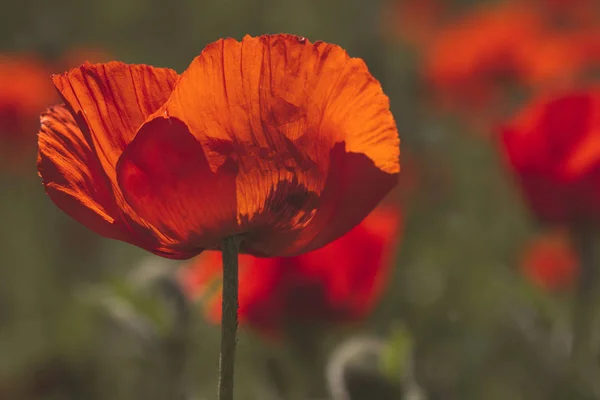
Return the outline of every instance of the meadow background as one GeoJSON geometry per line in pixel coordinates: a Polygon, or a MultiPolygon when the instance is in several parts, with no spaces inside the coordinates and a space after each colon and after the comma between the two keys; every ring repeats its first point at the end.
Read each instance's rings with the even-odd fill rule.
{"type": "MultiPolygon", "coordinates": [[[[534,94],[532,90],[511,90],[509,102],[491,104],[493,117],[479,118],[487,112],[473,108],[466,113],[454,113],[436,105],[435,91],[424,76],[423,58],[428,44],[397,30],[426,14],[415,1],[347,0],[114,0],[92,1],[0,0],[0,54],[10,58],[32,53],[56,74],[89,58],[149,64],[183,70],[205,45],[219,38],[286,32],[339,44],[352,56],[363,58],[388,95],[401,137],[402,178],[398,190],[385,201],[400,208],[405,221],[401,238],[396,243],[393,273],[376,308],[367,320],[321,332],[308,344],[298,340],[275,340],[242,328],[237,355],[236,395],[239,400],[330,398],[322,371],[333,350],[350,338],[373,337],[392,342],[383,359],[369,365],[373,388],[355,399],[374,399],[493,400],[599,399],[598,388],[587,387],[576,390],[564,381],[568,374],[571,308],[577,289],[569,283],[548,289],[523,272],[522,257],[532,240],[545,231],[528,210],[498,150],[496,122],[510,115],[534,94]],[[397,389],[386,395],[381,388],[388,383],[397,389]],[[63,61],[70,52],[77,54],[70,65],[63,61]],[[419,387],[420,394],[405,390],[407,385],[419,387]]],[[[220,328],[205,321],[199,307],[182,298],[172,277],[180,263],[161,259],[127,244],[101,238],[65,215],[47,198],[36,172],[35,121],[29,135],[33,141],[20,159],[0,170],[0,400],[133,399],[215,399],[220,328]]],[[[449,11],[433,21],[441,25],[454,16],[480,7],[485,1],[423,0],[421,5],[439,3],[449,11]]],[[[10,142],[0,140],[1,154],[13,154],[10,142]]],[[[0,92],[12,77],[0,74],[0,92]]],[[[34,97],[37,87],[23,87],[34,97]]]]}

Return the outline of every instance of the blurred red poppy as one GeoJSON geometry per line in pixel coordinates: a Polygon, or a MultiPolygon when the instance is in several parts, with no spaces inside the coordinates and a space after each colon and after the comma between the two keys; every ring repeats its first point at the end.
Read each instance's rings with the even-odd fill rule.
{"type": "Polygon", "coordinates": [[[50,73],[41,61],[32,56],[26,55],[7,55],[0,55],[0,158],[5,162],[7,157],[20,157],[28,147],[34,148],[35,138],[35,133],[39,125],[39,113],[58,100],[57,96],[49,80],[50,73]]]}
{"type": "Polygon", "coordinates": [[[462,111],[471,118],[483,115],[486,120],[500,116],[507,106],[507,101],[514,90],[566,87],[580,81],[587,70],[597,63],[594,48],[598,36],[595,29],[557,30],[549,25],[544,12],[534,6],[535,2],[509,2],[483,6],[466,14],[440,31],[425,54],[424,74],[441,106],[454,111],[462,111]]]}
{"type": "Polygon", "coordinates": [[[600,223],[600,90],[594,88],[546,96],[536,99],[522,110],[515,118],[503,127],[502,146],[509,166],[516,176],[521,186],[532,211],[543,221],[554,223],[585,224],[600,223]]]}
{"type": "Polygon", "coordinates": [[[442,97],[452,101],[458,100],[472,106],[485,106],[497,96],[498,86],[511,82],[518,82],[524,72],[523,59],[531,47],[530,42],[536,39],[542,32],[543,22],[539,13],[524,4],[508,3],[509,4],[489,5],[475,9],[459,18],[439,32],[436,39],[427,50],[425,57],[424,73],[426,78],[442,97]]]}
{"type": "Polygon", "coordinates": [[[531,282],[546,290],[553,291],[568,289],[575,283],[579,268],[578,258],[566,230],[557,230],[545,234],[534,240],[525,250],[522,256],[521,266],[525,275],[531,280],[531,282]]]}
{"type": "Polygon", "coordinates": [[[123,240],[168,258],[190,258],[205,249],[218,249],[223,238],[235,235],[244,236],[240,251],[261,256],[290,256],[318,248],[342,235],[360,222],[397,183],[399,170],[399,138],[386,96],[361,59],[351,58],[340,47],[322,42],[312,43],[303,38],[285,34],[216,41],[205,48],[181,76],[171,69],[114,62],[83,66],[52,78],[66,104],[49,109],[42,117],[39,145],[38,169],[50,198],[64,211],[99,234],[123,240]]]}
{"type": "MultiPolygon", "coordinates": [[[[381,206],[347,234],[318,250],[294,257],[261,258],[245,255],[240,257],[239,296],[239,317],[242,324],[247,324],[262,331],[275,333],[283,330],[289,325],[345,323],[362,320],[373,308],[389,278],[394,245],[399,235],[402,219],[397,209],[381,206]]],[[[186,268],[182,269],[180,277],[184,287],[191,297],[201,299],[207,316],[212,322],[219,323],[221,315],[221,254],[217,252],[207,252],[198,257],[186,268]]]]}
{"type": "Polygon", "coordinates": [[[573,87],[574,84],[585,83],[589,75],[599,71],[600,63],[600,30],[579,30],[568,32],[547,32],[542,39],[532,44],[532,48],[523,59],[523,82],[535,90],[547,90],[573,87]]]}

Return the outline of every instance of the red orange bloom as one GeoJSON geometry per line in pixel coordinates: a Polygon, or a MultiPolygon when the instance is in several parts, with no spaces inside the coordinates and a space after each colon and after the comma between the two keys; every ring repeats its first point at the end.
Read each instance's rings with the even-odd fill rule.
{"type": "Polygon", "coordinates": [[[566,231],[564,230],[558,230],[539,237],[527,248],[523,254],[521,264],[524,274],[535,284],[544,289],[553,291],[565,289],[570,287],[575,283],[579,268],[579,263],[577,255],[566,231]]]}
{"type": "Polygon", "coordinates": [[[3,157],[14,155],[15,150],[19,150],[25,145],[34,143],[35,132],[39,123],[39,113],[58,99],[48,79],[50,74],[41,62],[33,57],[20,55],[5,55],[0,57],[0,148],[3,157]]]}
{"type": "Polygon", "coordinates": [[[39,173],[52,200],[67,213],[99,234],[131,243],[168,258],[189,258],[208,248],[215,249],[225,236],[243,235],[242,252],[265,256],[293,255],[319,248],[347,232],[364,218],[396,183],[399,171],[399,138],[386,96],[361,59],[350,58],[341,47],[289,35],[270,35],[253,38],[220,40],[206,47],[181,76],[169,69],[119,63],[87,64],[52,79],[67,105],[54,107],[43,115],[39,143],[39,173]]]}
{"type": "Polygon", "coordinates": [[[515,174],[533,211],[541,219],[548,222],[583,223],[600,223],[600,91],[596,88],[587,90],[574,91],[552,96],[544,96],[532,102],[503,128],[503,149],[510,167],[515,174]]]}
{"type": "MultiPolygon", "coordinates": [[[[247,255],[240,256],[239,297],[239,316],[241,323],[269,332],[276,332],[284,329],[286,323],[303,324],[337,323],[357,321],[365,317],[373,308],[389,276],[393,246],[401,225],[401,217],[395,209],[379,208],[344,236],[315,251],[294,257],[258,258],[247,255]]],[[[221,256],[220,252],[207,252],[198,257],[190,266],[182,270],[181,279],[185,289],[193,297],[201,297],[208,318],[217,324],[220,320],[221,312],[220,304],[221,256]]]]}
{"type": "Polygon", "coordinates": [[[452,97],[460,96],[461,100],[473,105],[485,104],[494,99],[498,84],[503,84],[509,81],[518,81],[524,72],[523,58],[527,56],[530,46],[529,42],[540,35],[543,22],[539,14],[533,9],[523,5],[511,4],[482,7],[466,14],[439,32],[437,38],[428,49],[425,59],[425,75],[432,85],[443,94],[452,97]]]}
{"type": "Polygon", "coordinates": [[[493,5],[488,5],[472,11],[440,30],[425,55],[424,75],[443,104],[455,110],[466,109],[468,113],[475,114],[482,109],[497,109],[502,107],[502,99],[506,96],[507,88],[563,87],[580,80],[582,74],[591,64],[596,62],[593,49],[596,35],[595,30],[558,30],[549,25],[543,10],[536,8],[533,2],[509,2],[493,5]]]}

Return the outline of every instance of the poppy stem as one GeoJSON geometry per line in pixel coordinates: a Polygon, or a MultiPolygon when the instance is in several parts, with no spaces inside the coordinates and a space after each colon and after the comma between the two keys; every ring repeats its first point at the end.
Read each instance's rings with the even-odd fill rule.
{"type": "Polygon", "coordinates": [[[240,242],[240,238],[233,236],[224,239],[222,243],[223,275],[221,339],[221,349],[219,367],[219,385],[218,383],[219,400],[233,400],[234,376],[235,352],[237,339],[238,313],[238,257],[240,242]]]}
{"type": "Polygon", "coordinates": [[[596,237],[592,229],[578,229],[575,236],[581,265],[577,285],[573,313],[573,336],[571,358],[573,378],[576,385],[584,388],[597,378],[596,374],[598,370],[597,362],[598,348],[600,313],[599,307],[600,295],[600,259],[596,243],[596,237]]]}

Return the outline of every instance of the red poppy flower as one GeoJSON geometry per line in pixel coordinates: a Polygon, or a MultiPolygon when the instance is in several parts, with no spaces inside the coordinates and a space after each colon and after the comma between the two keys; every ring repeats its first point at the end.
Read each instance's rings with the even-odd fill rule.
{"type": "MultiPolygon", "coordinates": [[[[240,256],[239,297],[239,316],[241,323],[269,332],[281,331],[288,323],[300,324],[341,323],[361,320],[372,310],[388,279],[391,265],[390,259],[401,224],[401,217],[395,208],[378,208],[361,223],[344,236],[315,251],[293,257],[261,258],[245,255],[240,256]]],[[[217,252],[207,252],[198,257],[189,267],[182,270],[181,279],[184,287],[191,297],[201,297],[208,318],[215,323],[220,322],[221,312],[221,254],[217,252]]]]}
{"type": "Polygon", "coordinates": [[[579,264],[577,255],[566,231],[564,230],[558,230],[541,236],[528,246],[523,254],[521,266],[525,275],[535,284],[546,290],[553,291],[566,289],[572,286],[576,279],[579,268],[579,264]]]}
{"type": "Polygon", "coordinates": [[[600,30],[579,30],[568,32],[547,32],[542,39],[532,45],[532,48],[523,59],[523,82],[534,89],[557,90],[561,88],[568,88],[580,83],[584,83],[588,75],[592,75],[600,66],[600,30]]]}
{"type": "Polygon", "coordinates": [[[521,185],[526,198],[534,213],[541,219],[548,222],[583,223],[600,222],[600,92],[597,88],[564,93],[552,96],[544,96],[532,102],[504,127],[502,136],[503,150],[509,165],[521,185]]]}
{"type": "Polygon", "coordinates": [[[39,122],[39,113],[57,100],[56,95],[48,78],[50,74],[41,62],[32,56],[16,55],[0,55],[0,152],[3,157],[15,156],[15,151],[20,152],[28,145],[35,143],[35,132],[39,122]]]}
{"type": "Polygon", "coordinates": [[[503,111],[510,107],[513,92],[532,91],[564,88],[583,82],[600,64],[599,38],[597,24],[592,27],[578,26],[567,29],[558,29],[547,16],[550,10],[540,7],[539,1],[511,1],[502,3],[486,5],[470,11],[438,30],[437,35],[425,51],[423,74],[432,89],[434,98],[440,107],[460,115],[477,126],[483,121],[486,127],[491,121],[503,116],[503,111]]]}
{"type": "Polygon", "coordinates": [[[49,196],[62,210],[101,235],[132,243],[162,256],[186,259],[208,248],[216,249],[224,237],[243,235],[242,252],[265,256],[292,255],[316,249],[337,238],[359,223],[397,182],[399,170],[399,140],[388,99],[361,59],[350,58],[341,47],[289,35],[269,35],[253,38],[220,40],[206,47],[181,76],[169,69],[119,63],[87,64],[52,79],[67,105],[54,107],[42,116],[38,168],[49,196]]]}
{"type": "Polygon", "coordinates": [[[525,67],[523,61],[532,47],[530,43],[542,33],[543,21],[539,14],[533,9],[522,4],[510,3],[482,7],[468,13],[438,32],[437,39],[431,44],[425,56],[424,74],[426,78],[443,99],[453,102],[457,100],[471,107],[486,105],[495,100],[499,86],[512,82],[519,82],[525,67]]]}

